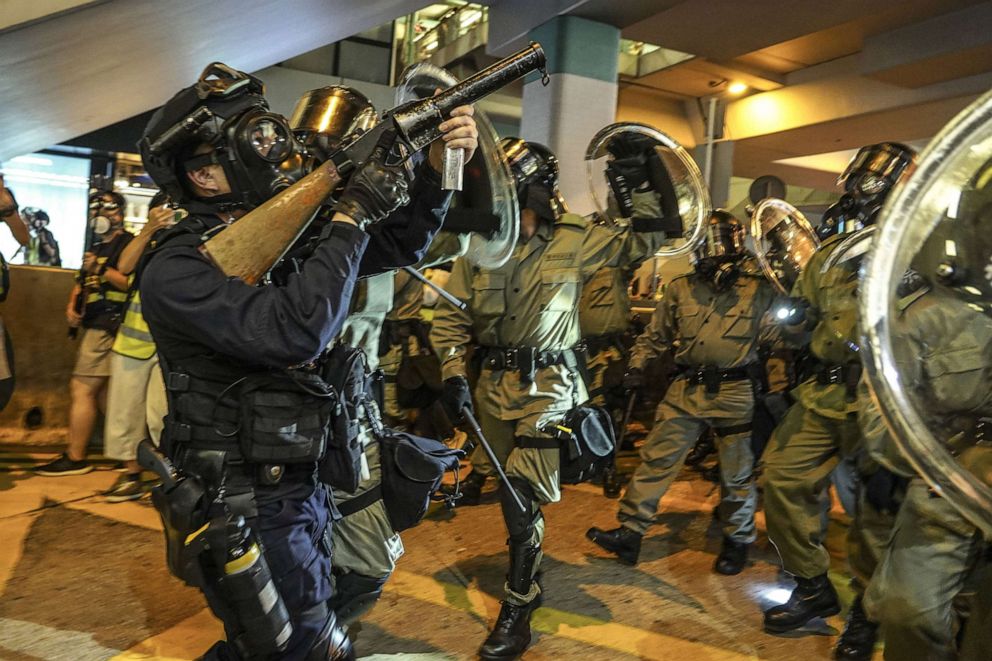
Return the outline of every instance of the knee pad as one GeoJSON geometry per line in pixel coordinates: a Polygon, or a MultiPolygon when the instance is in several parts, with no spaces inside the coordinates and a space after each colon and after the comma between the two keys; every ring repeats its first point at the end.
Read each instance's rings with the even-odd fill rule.
{"type": "Polygon", "coordinates": [[[325,624],[306,657],[304,661],[355,661],[357,657],[345,630],[339,623],[334,611],[329,611],[325,624]]]}
{"type": "Polygon", "coordinates": [[[346,626],[352,623],[368,612],[377,601],[381,595],[388,576],[374,577],[352,572],[347,572],[336,577],[334,595],[329,603],[330,608],[334,611],[340,624],[346,626]]]}
{"type": "Polygon", "coordinates": [[[529,539],[531,531],[541,515],[540,511],[537,507],[535,497],[532,486],[524,479],[510,476],[509,481],[524,507],[523,512],[518,506],[506,484],[501,482],[499,492],[502,510],[509,535],[511,541],[524,542],[529,539]]]}

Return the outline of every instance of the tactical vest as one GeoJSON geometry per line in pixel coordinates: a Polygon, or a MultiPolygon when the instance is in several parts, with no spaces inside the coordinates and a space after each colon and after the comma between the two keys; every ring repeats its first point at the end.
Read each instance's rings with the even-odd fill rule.
{"type": "Polygon", "coordinates": [[[141,307],[140,292],[135,288],[126,309],[122,323],[116,335],[112,350],[119,354],[140,360],[147,360],[156,354],[156,347],[148,326],[142,314],[141,307]]]}

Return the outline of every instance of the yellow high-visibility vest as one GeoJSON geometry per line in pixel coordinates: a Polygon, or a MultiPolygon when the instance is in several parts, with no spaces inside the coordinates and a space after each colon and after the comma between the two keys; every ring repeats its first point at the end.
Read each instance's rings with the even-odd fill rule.
{"type": "Polygon", "coordinates": [[[140,292],[135,291],[128,304],[120,327],[116,335],[112,350],[122,355],[141,360],[146,360],[155,355],[156,347],[148,326],[143,317],[141,309],[140,292]]]}

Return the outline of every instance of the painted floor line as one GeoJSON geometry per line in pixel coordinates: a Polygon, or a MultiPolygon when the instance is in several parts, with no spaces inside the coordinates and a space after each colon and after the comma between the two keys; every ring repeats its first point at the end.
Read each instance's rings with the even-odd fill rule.
{"type": "MultiPolygon", "coordinates": [[[[647,659],[663,659],[684,658],[696,661],[735,661],[752,660],[758,657],[666,635],[615,622],[608,622],[595,618],[548,607],[541,607],[535,612],[531,627],[538,632],[647,659]]],[[[442,607],[468,611],[486,620],[486,611],[496,613],[496,599],[474,588],[440,581],[404,570],[396,570],[386,587],[387,591],[442,607]],[[453,592],[464,592],[459,600],[472,605],[469,609],[452,603],[453,592]]]]}

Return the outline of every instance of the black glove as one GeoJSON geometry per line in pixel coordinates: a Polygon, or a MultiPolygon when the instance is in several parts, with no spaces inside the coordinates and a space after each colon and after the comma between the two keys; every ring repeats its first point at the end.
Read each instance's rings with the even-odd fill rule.
{"type": "Polygon", "coordinates": [[[444,382],[440,401],[450,421],[454,424],[459,424],[464,421],[462,409],[466,407],[474,414],[469,383],[464,376],[449,377],[444,382]]]}
{"type": "Polygon", "coordinates": [[[350,217],[363,229],[368,225],[384,219],[397,208],[409,203],[408,186],[403,169],[387,167],[374,158],[370,158],[361,168],[354,173],[338,201],[333,209],[350,217]]]}
{"type": "Polygon", "coordinates": [[[623,388],[628,391],[634,391],[642,389],[646,383],[646,379],[643,370],[636,368],[630,368],[624,375],[622,383],[623,388]]]}
{"type": "Polygon", "coordinates": [[[876,472],[864,478],[865,494],[866,501],[877,510],[895,515],[898,511],[901,499],[899,496],[904,492],[907,481],[906,479],[884,468],[879,468],[876,472]]]}

